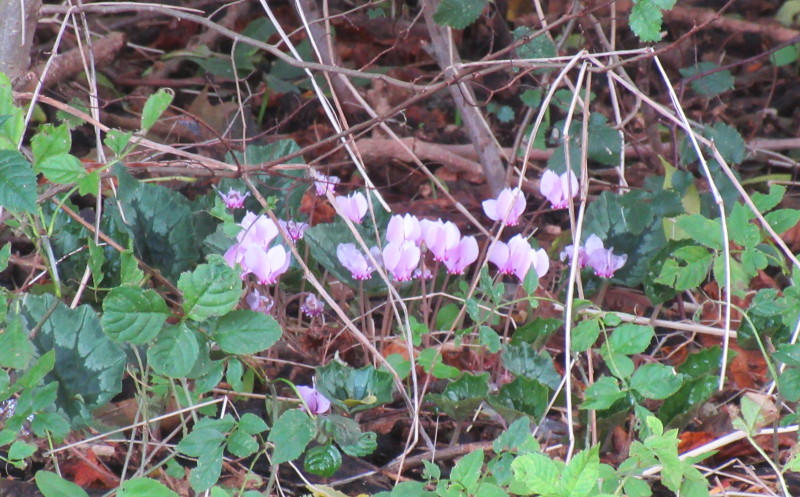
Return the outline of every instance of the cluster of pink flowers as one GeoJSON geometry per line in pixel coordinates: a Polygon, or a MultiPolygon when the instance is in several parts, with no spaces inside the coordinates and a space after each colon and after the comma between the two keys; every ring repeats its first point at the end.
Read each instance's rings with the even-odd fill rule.
{"type": "MultiPolygon", "coordinates": [[[[602,240],[596,235],[592,233],[586,241],[583,247],[578,247],[578,263],[581,268],[588,266],[592,268],[597,276],[605,278],[611,278],[617,270],[623,267],[627,260],[627,254],[617,255],[613,254],[613,247],[606,249],[602,240]]],[[[568,258],[572,258],[574,247],[573,245],[569,245],[562,250],[560,257],[562,261],[568,258]]]]}
{"type": "Polygon", "coordinates": [[[248,274],[254,274],[261,284],[272,284],[276,282],[278,277],[288,269],[291,260],[289,252],[279,244],[270,246],[279,234],[278,227],[269,217],[262,215],[257,215],[248,211],[240,224],[243,229],[237,234],[237,242],[229,248],[224,257],[230,266],[235,268],[238,263],[243,270],[240,276],[244,279],[248,274]]]}
{"type": "Polygon", "coordinates": [[[523,281],[531,268],[533,268],[539,278],[543,277],[549,269],[550,261],[544,249],[533,249],[529,243],[523,236],[518,234],[510,239],[508,243],[498,241],[494,245],[488,257],[489,261],[496,266],[501,274],[515,274],[519,280],[523,281]]]}
{"type": "Polygon", "coordinates": [[[223,192],[218,192],[220,196],[225,204],[227,208],[232,209],[242,208],[247,197],[250,196],[250,192],[246,192],[243,194],[239,191],[231,188],[227,194],[221,193],[223,192]]]}
{"type": "Polygon", "coordinates": [[[314,180],[314,185],[317,196],[324,196],[328,193],[334,193],[336,185],[338,185],[342,180],[336,176],[329,176],[323,175],[313,170],[312,169],[311,175],[314,180]]]}
{"type": "Polygon", "coordinates": [[[579,189],[579,184],[576,175],[570,170],[560,175],[548,169],[543,174],[540,183],[540,191],[544,197],[550,201],[554,209],[562,209],[568,207],[570,198],[574,198],[577,194],[579,189]]]}

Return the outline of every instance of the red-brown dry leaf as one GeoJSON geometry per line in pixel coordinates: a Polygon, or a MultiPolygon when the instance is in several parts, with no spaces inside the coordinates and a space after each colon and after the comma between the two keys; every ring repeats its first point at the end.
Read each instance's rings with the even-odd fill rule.
{"type": "Polygon", "coordinates": [[[678,452],[681,453],[687,452],[711,442],[717,438],[715,434],[710,432],[704,431],[695,432],[691,431],[680,433],[679,437],[678,452]]]}
{"type": "Polygon", "coordinates": [[[63,476],[68,480],[73,482],[77,485],[84,488],[88,487],[110,489],[115,488],[119,485],[119,481],[113,477],[110,473],[102,468],[92,450],[81,451],[81,453],[86,459],[78,458],[64,462],[61,467],[63,476]]]}
{"type": "Polygon", "coordinates": [[[302,198],[299,211],[308,216],[308,225],[315,226],[319,224],[332,223],[337,213],[326,197],[321,197],[316,195],[315,191],[312,189],[305,192],[302,198]]]}

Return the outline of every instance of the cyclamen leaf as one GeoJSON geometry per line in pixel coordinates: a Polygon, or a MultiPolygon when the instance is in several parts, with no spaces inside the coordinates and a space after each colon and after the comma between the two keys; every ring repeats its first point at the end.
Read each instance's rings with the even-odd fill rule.
{"type": "Polygon", "coordinates": [[[304,460],[304,469],[313,474],[324,477],[330,477],[338,470],[342,463],[342,456],[338,449],[333,444],[327,444],[321,446],[313,447],[306,452],[304,460]]]}
{"type": "Polygon", "coordinates": [[[486,5],[486,0],[442,0],[433,17],[434,21],[441,26],[448,26],[457,29],[463,29],[477,20],[486,5]]]}

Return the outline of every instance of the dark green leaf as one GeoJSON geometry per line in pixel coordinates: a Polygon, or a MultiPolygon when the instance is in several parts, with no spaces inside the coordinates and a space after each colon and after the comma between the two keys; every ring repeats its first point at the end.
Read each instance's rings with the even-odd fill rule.
{"type": "Polygon", "coordinates": [[[315,432],[315,426],[313,420],[304,412],[298,409],[291,409],[284,412],[277,420],[271,430],[268,439],[274,446],[272,464],[278,464],[296,459],[302,454],[309,442],[313,439],[315,432]]]}
{"type": "Polygon", "coordinates": [[[796,367],[800,366],[800,344],[794,343],[796,344],[780,344],[777,348],[773,355],[775,359],[789,366],[796,367]]]}
{"type": "Polygon", "coordinates": [[[103,315],[100,320],[104,331],[114,340],[118,342],[128,342],[139,345],[148,342],[158,334],[170,313],[169,309],[161,296],[152,289],[144,289],[137,287],[126,286],[112,289],[103,302],[103,315]]]}
{"type": "Polygon", "coordinates": [[[533,417],[537,420],[541,418],[545,411],[549,400],[549,389],[535,380],[519,376],[509,383],[502,386],[497,394],[489,397],[489,403],[508,421],[513,421],[521,416],[528,415],[533,417]]]}
{"type": "MultiPolygon", "coordinates": [[[[669,423],[673,426],[679,426],[689,421],[695,414],[708,400],[716,390],[718,385],[718,377],[708,374],[686,382],[677,392],[666,399],[659,410],[659,418],[665,423],[669,423]]],[[[719,346],[714,347],[719,351],[719,346]]]]}
{"type": "Polygon", "coordinates": [[[27,335],[22,329],[22,324],[19,318],[13,318],[7,324],[5,330],[0,330],[0,367],[5,367],[20,370],[26,369],[33,356],[34,349],[27,335]]]}
{"type": "Polygon", "coordinates": [[[698,378],[709,375],[715,374],[719,369],[721,363],[722,349],[717,345],[711,347],[705,348],[695,353],[690,354],[685,361],[681,365],[677,367],[677,371],[692,378],[698,378]]]}
{"type": "Polygon", "coordinates": [[[702,74],[707,74],[691,81],[691,87],[696,93],[702,96],[709,97],[714,96],[732,89],[734,84],[734,79],[729,70],[720,70],[712,72],[720,67],[716,64],[711,62],[700,62],[693,66],[680,69],[681,75],[687,78],[702,74]]]}
{"type": "Polygon", "coordinates": [[[70,309],[51,295],[37,296],[28,295],[23,306],[29,329],[42,320],[52,305],[56,308],[32,340],[40,355],[55,349],[54,368],[47,379],[59,382],[57,406],[64,409],[75,423],[77,417],[88,417],[88,410],[103,405],[121,390],[121,382],[126,360],[125,353],[103,333],[100,322],[91,307],[84,305],[74,309],[70,309]]]}
{"type": "Polygon", "coordinates": [[[324,420],[325,430],[332,436],[334,440],[346,454],[355,457],[362,457],[371,454],[377,447],[376,434],[373,432],[362,433],[360,426],[355,420],[332,414],[324,420]]]}
{"type": "Polygon", "coordinates": [[[534,379],[553,390],[557,389],[561,381],[560,375],[555,371],[552,360],[549,354],[543,350],[538,353],[530,346],[526,344],[514,345],[505,345],[502,355],[505,367],[511,372],[516,375],[534,379]]]}
{"type": "Polygon", "coordinates": [[[212,451],[201,454],[198,458],[196,467],[192,469],[189,478],[189,482],[192,488],[197,492],[202,492],[213,486],[219,479],[222,470],[223,454],[223,448],[219,447],[212,451]]]}
{"type": "Polygon", "coordinates": [[[800,369],[793,368],[789,368],[779,375],[777,384],[780,392],[784,399],[790,402],[795,402],[800,401],[800,369]]]}
{"type": "Polygon", "coordinates": [[[334,445],[330,444],[313,447],[306,452],[304,459],[304,469],[313,474],[324,477],[330,477],[338,470],[342,463],[342,458],[340,453],[334,445]]]}
{"type": "Polygon", "coordinates": [[[196,238],[189,201],[176,191],[160,186],[138,182],[129,175],[125,167],[118,163],[112,168],[119,181],[118,196],[119,206],[115,205],[105,211],[110,213],[113,221],[119,230],[126,230],[134,241],[135,252],[143,261],[160,269],[165,276],[175,281],[181,273],[194,265],[199,255],[196,238]],[[120,212],[124,212],[124,221],[120,212]]]}
{"type": "Polygon", "coordinates": [[[148,363],[156,373],[170,377],[177,378],[186,377],[192,370],[199,356],[200,349],[194,332],[184,324],[166,327],[159,335],[154,344],[150,346],[147,353],[148,363]]]}
{"type": "Polygon", "coordinates": [[[430,394],[426,397],[435,404],[440,409],[449,416],[459,421],[463,421],[473,414],[475,410],[486,398],[488,391],[488,373],[484,373],[480,375],[473,375],[466,372],[457,380],[448,384],[442,394],[430,394]]]}
{"type": "Polygon", "coordinates": [[[33,214],[36,210],[36,177],[29,163],[24,156],[15,150],[0,150],[0,205],[14,212],[26,211],[33,214]]]}
{"type": "Polygon", "coordinates": [[[258,451],[259,447],[258,443],[254,437],[240,430],[235,430],[228,438],[226,448],[234,455],[238,457],[247,457],[258,451]]]}
{"type": "Polygon", "coordinates": [[[327,365],[317,369],[317,389],[334,404],[346,411],[352,413],[372,408],[393,401],[392,395],[394,384],[392,375],[387,372],[378,370],[369,365],[359,369],[353,369],[334,360],[327,365]]]}
{"type": "Polygon", "coordinates": [[[456,29],[463,29],[477,20],[486,5],[486,0],[442,0],[433,16],[434,21],[441,26],[447,26],[456,29]]]}
{"type": "Polygon", "coordinates": [[[210,452],[215,450],[222,445],[225,440],[225,435],[220,429],[220,427],[208,426],[196,427],[187,435],[181,440],[177,447],[178,451],[189,456],[198,457],[204,453],[210,452]]]}
{"type": "Polygon", "coordinates": [[[271,316],[249,310],[237,310],[228,313],[217,320],[212,336],[222,350],[231,354],[254,354],[270,348],[281,337],[281,328],[277,321],[271,316]]]}

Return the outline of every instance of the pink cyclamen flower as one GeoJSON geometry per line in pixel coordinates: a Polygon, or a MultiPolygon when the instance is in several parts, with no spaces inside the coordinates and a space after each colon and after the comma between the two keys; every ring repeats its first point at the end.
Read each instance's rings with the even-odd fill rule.
{"type": "Polygon", "coordinates": [[[550,201],[554,209],[560,209],[568,207],[569,203],[569,199],[574,197],[578,194],[579,184],[577,178],[571,170],[569,170],[560,176],[548,168],[543,174],[540,183],[540,190],[543,196],[550,201]]]}
{"type": "Polygon", "coordinates": [[[383,264],[387,271],[391,272],[396,281],[407,281],[411,279],[414,271],[418,265],[420,260],[421,252],[418,246],[417,247],[413,241],[408,240],[399,242],[389,242],[384,248],[382,254],[383,264]]]}
{"type": "Polygon", "coordinates": [[[317,196],[324,196],[328,193],[333,194],[337,185],[342,181],[338,176],[328,176],[312,171],[312,178],[314,178],[314,185],[317,196]]]}
{"type": "Polygon", "coordinates": [[[418,246],[421,240],[422,232],[420,221],[414,216],[410,214],[406,214],[405,216],[395,215],[391,217],[386,230],[386,239],[390,242],[395,242],[412,241],[418,246]]]}
{"type": "Polygon", "coordinates": [[[313,387],[303,386],[297,386],[298,391],[305,404],[302,408],[305,410],[307,406],[309,414],[315,415],[327,412],[331,406],[331,402],[323,395],[313,387]]]}
{"type": "Polygon", "coordinates": [[[359,192],[355,192],[348,196],[340,196],[334,197],[341,214],[356,223],[361,223],[362,220],[368,209],[368,205],[367,200],[363,193],[359,192]]]}
{"type": "Polygon", "coordinates": [[[242,265],[246,272],[255,274],[261,284],[272,284],[276,282],[278,277],[287,271],[290,264],[291,258],[288,252],[281,245],[276,245],[267,250],[257,247],[251,247],[246,250],[244,261],[242,265]]]}
{"type": "Polygon", "coordinates": [[[613,247],[606,249],[601,239],[593,233],[587,240],[584,246],[586,256],[587,264],[594,269],[596,275],[603,278],[611,278],[617,270],[624,266],[627,260],[627,254],[617,255],[613,255],[613,247]]]}
{"type": "Polygon", "coordinates": [[[313,294],[308,294],[303,303],[300,307],[301,311],[307,316],[312,317],[316,317],[322,314],[324,310],[324,302],[313,294]]]}
{"type": "Polygon", "coordinates": [[[459,228],[453,222],[442,222],[441,219],[437,221],[423,220],[420,223],[422,233],[422,237],[428,250],[430,250],[435,260],[440,262],[445,260],[447,253],[456,247],[461,242],[461,236],[459,228]]]}
{"type": "Polygon", "coordinates": [[[287,221],[278,219],[278,223],[288,236],[293,242],[303,238],[305,230],[310,226],[306,223],[292,220],[287,221]]]}
{"type": "Polygon", "coordinates": [[[257,289],[255,289],[245,297],[246,302],[252,311],[268,314],[275,302],[269,297],[265,295],[261,295],[257,289]]]}
{"type": "Polygon", "coordinates": [[[340,263],[351,272],[353,278],[357,280],[365,280],[370,278],[375,268],[364,254],[352,243],[337,245],[337,257],[340,263]]]}
{"type": "Polygon", "coordinates": [[[489,218],[495,221],[499,221],[506,225],[512,226],[517,224],[521,215],[525,208],[525,199],[519,188],[505,188],[500,193],[496,199],[490,199],[483,201],[482,205],[485,213],[489,218]]]}
{"type": "Polygon", "coordinates": [[[468,236],[461,239],[457,246],[452,249],[445,254],[444,264],[450,274],[463,274],[466,267],[477,259],[479,250],[476,239],[472,236],[468,236]]]}
{"type": "Polygon", "coordinates": [[[223,194],[222,192],[218,192],[221,197],[227,208],[231,209],[242,208],[245,200],[250,194],[250,192],[246,192],[243,194],[239,191],[231,188],[227,194],[223,194]]]}
{"type": "Polygon", "coordinates": [[[527,240],[521,235],[516,235],[510,239],[508,243],[496,242],[488,258],[498,269],[501,274],[515,274],[521,282],[523,280],[532,266],[538,277],[544,276],[549,268],[549,259],[546,253],[543,249],[536,250],[532,248],[527,240]]]}
{"type": "Polygon", "coordinates": [[[428,280],[433,279],[433,274],[431,270],[427,268],[416,268],[412,276],[415,279],[421,279],[428,280]]]}

